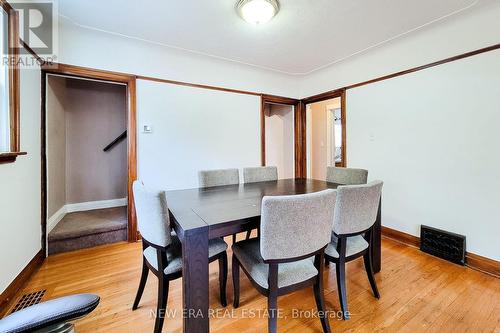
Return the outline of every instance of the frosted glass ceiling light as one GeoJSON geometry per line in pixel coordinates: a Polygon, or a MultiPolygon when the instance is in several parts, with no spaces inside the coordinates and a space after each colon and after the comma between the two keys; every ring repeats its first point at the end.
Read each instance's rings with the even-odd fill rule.
{"type": "Polygon", "coordinates": [[[253,24],[260,24],[265,23],[272,19],[279,11],[279,4],[277,0],[240,0],[236,5],[237,11],[242,18],[246,21],[253,24]]]}

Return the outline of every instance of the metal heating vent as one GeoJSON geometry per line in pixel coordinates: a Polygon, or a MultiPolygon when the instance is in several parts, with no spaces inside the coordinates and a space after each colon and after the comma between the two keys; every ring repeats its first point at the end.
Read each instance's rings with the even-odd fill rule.
{"type": "Polygon", "coordinates": [[[465,236],[434,228],[422,225],[421,227],[420,240],[421,240],[420,247],[422,251],[430,254],[461,265],[465,265],[466,243],[466,238],[465,236]]]}
{"type": "Polygon", "coordinates": [[[25,294],[21,297],[13,309],[12,312],[13,313],[33,305],[40,303],[42,298],[46,292],[46,290],[40,290],[31,293],[25,294]]]}

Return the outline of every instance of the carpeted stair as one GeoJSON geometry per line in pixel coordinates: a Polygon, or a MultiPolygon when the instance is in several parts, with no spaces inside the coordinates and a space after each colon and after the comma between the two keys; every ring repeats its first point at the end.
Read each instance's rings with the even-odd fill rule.
{"type": "Polygon", "coordinates": [[[80,212],[68,213],[56,226],[49,234],[48,239],[48,249],[49,255],[58,253],[71,251],[95,246],[123,241],[127,239],[127,207],[121,207],[102,209],[80,212]]]}

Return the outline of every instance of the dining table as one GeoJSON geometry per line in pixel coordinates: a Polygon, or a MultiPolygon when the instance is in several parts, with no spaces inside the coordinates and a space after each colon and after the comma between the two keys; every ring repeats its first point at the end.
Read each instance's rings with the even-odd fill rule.
{"type": "MultiPolygon", "coordinates": [[[[267,196],[291,195],[311,193],[329,189],[335,189],[342,184],[333,183],[320,180],[299,178],[260,182],[179,190],[172,190],[166,191],[166,195],[171,223],[182,244],[182,277],[183,331],[187,333],[204,333],[209,331],[209,261],[208,246],[209,240],[232,235],[241,232],[258,228],[260,221],[262,197],[267,196]]],[[[378,273],[381,269],[381,203],[379,207],[372,235],[371,253],[374,272],[378,273]]]]}

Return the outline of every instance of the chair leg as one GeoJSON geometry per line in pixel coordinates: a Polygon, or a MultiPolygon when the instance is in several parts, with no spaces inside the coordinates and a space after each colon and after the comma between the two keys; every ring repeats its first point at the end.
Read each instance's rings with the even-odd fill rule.
{"type": "Polygon", "coordinates": [[[269,264],[269,274],[268,279],[269,283],[268,308],[268,333],[277,333],[277,322],[278,312],[277,314],[278,308],[277,304],[278,292],[278,264],[269,264]]]}
{"type": "Polygon", "coordinates": [[[168,298],[169,282],[164,275],[158,279],[158,292],[157,309],[154,329],[154,333],[161,333],[165,316],[167,300],[168,298]]]}
{"type": "MultiPolygon", "coordinates": [[[[320,267],[317,280],[313,287],[316,303],[318,310],[318,312],[324,314],[320,318],[323,330],[324,333],[331,333],[331,330],[328,318],[328,314],[326,313],[326,309],[324,299],[323,273],[323,269],[321,266],[323,256],[319,256],[318,261],[318,266],[320,267]]],[[[325,261],[328,262],[328,260],[325,261]]]]}
{"type": "Polygon", "coordinates": [[[252,230],[248,230],[246,233],[246,240],[249,240],[250,239],[252,230]]]}
{"type": "Polygon", "coordinates": [[[239,262],[235,255],[233,253],[232,258],[232,270],[233,288],[234,292],[233,293],[233,306],[234,308],[238,308],[239,306],[240,290],[240,285],[239,272],[240,274],[239,262]]]}
{"type": "Polygon", "coordinates": [[[228,265],[227,252],[224,252],[219,258],[219,274],[220,296],[220,301],[222,306],[225,307],[227,306],[226,285],[227,285],[228,265]]]}
{"type": "Polygon", "coordinates": [[[145,261],[144,257],[143,260],[142,271],[139,285],[135,299],[133,305],[132,310],[136,310],[137,309],[145,287],[147,281],[149,270],[145,262],[145,261]]]}
{"type": "Polygon", "coordinates": [[[366,272],[367,272],[368,277],[374,296],[379,300],[380,296],[376,283],[374,276],[372,262],[371,257],[369,249],[364,255],[363,258],[366,272]]]}
{"type": "Polygon", "coordinates": [[[346,292],[345,269],[345,262],[339,260],[339,261],[336,265],[336,273],[337,285],[341,310],[343,314],[343,319],[348,321],[349,317],[346,292]]]}

